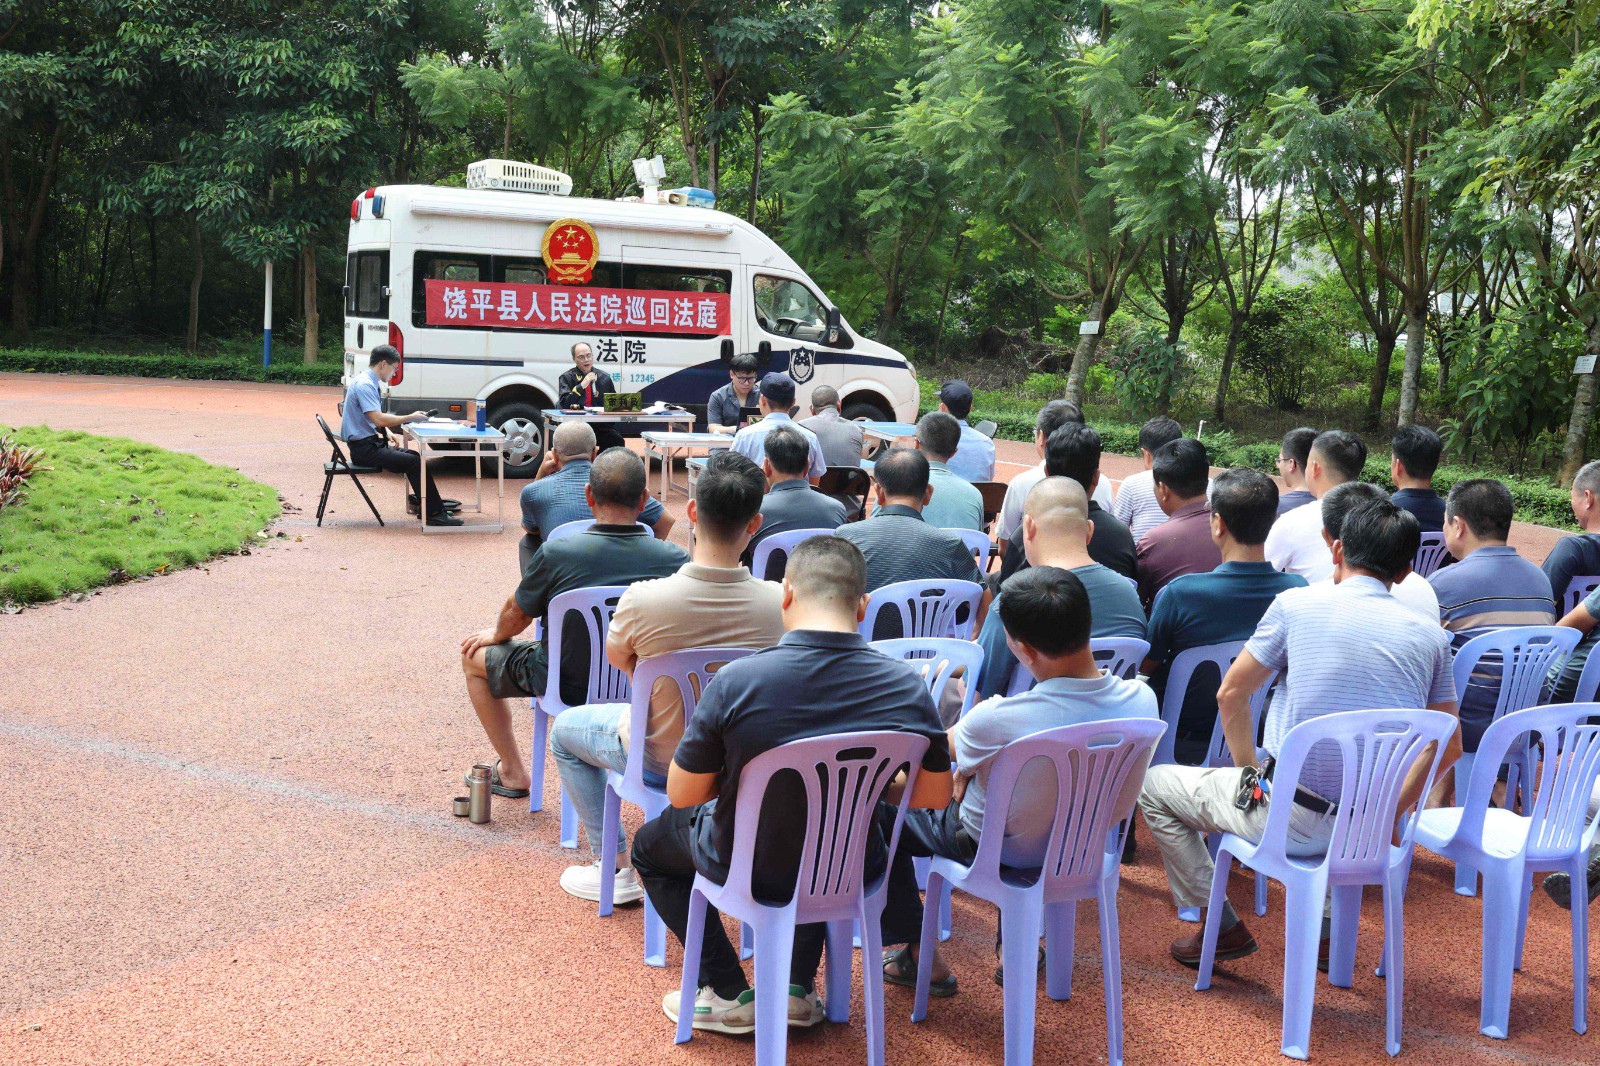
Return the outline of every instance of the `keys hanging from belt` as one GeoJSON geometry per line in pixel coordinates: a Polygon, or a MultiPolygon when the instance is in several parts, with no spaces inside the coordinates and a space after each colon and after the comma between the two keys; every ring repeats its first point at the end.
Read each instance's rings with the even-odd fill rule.
{"type": "Polygon", "coordinates": [[[1270,793],[1270,781],[1255,767],[1246,767],[1241,770],[1240,784],[1235,799],[1235,807],[1242,811],[1248,812],[1265,802],[1270,793]]]}

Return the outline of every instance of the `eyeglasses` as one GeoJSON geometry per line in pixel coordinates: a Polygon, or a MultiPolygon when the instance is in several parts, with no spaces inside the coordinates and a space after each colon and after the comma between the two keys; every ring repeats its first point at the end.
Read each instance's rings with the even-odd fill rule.
{"type": "Polygon", "coordinates": [[[1281,455],[1276,458],[1277,465],[1284,465],[1293,461],[1281,455]]]}
{"type": "Polygon", "coordinates": [[[756,375],[750,375],[736,374],[731,376],[734,381],[744,384],[753,384],[756,380],[756,375]]]}

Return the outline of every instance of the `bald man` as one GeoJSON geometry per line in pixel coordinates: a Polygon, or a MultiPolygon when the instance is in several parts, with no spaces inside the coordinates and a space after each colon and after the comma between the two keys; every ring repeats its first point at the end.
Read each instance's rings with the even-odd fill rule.
{"type": "Polygon", "coordinates": [[[845,418],[840,414],[839,396],[833,387],[823,385],[812,389],[809,402],[811,417],[799,421],[799,425],[815,434],[821,446],[825,463],[830,467],[840,466],[859,467],[862,455],[863,431],[861,425],[845,418]]]}
{"type": "MultiPolygon", "coordinates": [[[[552,435],[552,446],[545,456],[534,481],[523,488],[520,498],[525,536],[519,545],[520,569],[524,572],[534,552],[551,531],[568,522],[595,518],[584,496],[590,477],[591,464],[598,451],[594,431],[583,422],[563,422],[552,435]]],[[[651,527],[659,540],[666,540],[675,522],[659,501],[647,495],[637,520],[651,527]]]]}
{"type": "MultiPolygon", "coordinates": [[[[1086,492],[1076,480],[1065,477],[1046,477],[1027,494],[1021,526],[1022,543],[1029,566],[1051,566],[1070,571],[1081,581],[1089,595],[1091,615],[1091,637],[1145,637],[1145,620],[1135,587],[1128,579],[1091,558],[1087,549],[1092,533],[1086,492]]],[[[979,689],[984,697],[1006,693],[1018,661],[1007,644],[999,612],[991,608],[978,639],[985,650],[985,665],[979,689]]]]}

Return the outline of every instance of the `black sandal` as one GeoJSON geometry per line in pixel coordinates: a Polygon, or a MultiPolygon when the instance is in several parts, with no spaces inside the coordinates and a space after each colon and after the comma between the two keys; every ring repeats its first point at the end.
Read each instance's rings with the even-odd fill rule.
{"type": "MultiPolygon", "coordinates": [[[[917,982],[917,961],[911,952],[909,946],[902,946],[884,954],[882,961],[884,968],[884,980],[888,983],[915,989],[917,982]],[[889,973],[887,968],[890,964],[894,965],[899,973],[893,974],[889,973]]],[[[957,993],[957,978],[952,974],[941,980],[929,980],[929,995],[936,998],[949,998],[957,993]]]]}
{"type": "MultiPolygon", "coordinates": [[[[526,788],[517,789],[506,786],[501,783],[499,771],[501,760],[497,759],[491,771],[490,780],[490,788],[493,795],[511,799],[528,798],[530,794],[530,790],[526,788]]],[[[470,789],[471,781],[470,774],[464,776],[464,782],[470,789]]]]}

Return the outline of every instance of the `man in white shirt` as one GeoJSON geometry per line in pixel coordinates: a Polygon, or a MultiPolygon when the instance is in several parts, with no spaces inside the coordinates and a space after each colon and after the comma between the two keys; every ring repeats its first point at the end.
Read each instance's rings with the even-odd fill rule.
{"type": "MultiPolygon", "coordinates": [[[[1350,482],[1331,489],[1313,508],[1321,512],[1324,539],[1330,546],[1339,539],[1345,516],[1355,507],[1373,500],[1392,501],[1389,494],[1377,485],[1363,482],[1350,482]]],[[[1390,590],[1393,597],[1431,623],[1440,618],[1437,594],[1429,581],[1408,568],[1403,578],[1394,582],[1390,590]]],[[[1331,574],[1318,584],[1331,583],[1334,579],[1331,574]]]]}
{"type": "MultiPolygon", "coordinates": [[[[1036,417],[1035,445],[1041,463],[1018,474],[1009,484],[994,531],[998,543],[1003,546],[1012,539],[1021,523],[1028,494],[1046,475],[1044,458],[1050,436],[1063,425],[1070,423],[1084,424],[1084,419],[1077,405],[1065,400],[1055,400],[1046,404],[1036,417]]],[[[1109,514],[1113,510],[1114,502],[1109,479],[1101,477],[1091,495],[1091,499],[1109,514]]]]}
{"type": "Polygon", "coordinates": [[[795,397],[795,383],[787,373],[768,373],[761,383],[758,407],[762,416],[761,420],[738,431],[731,444],[731,450],[746,457],[759,466],[765,459],[765,438],[768,433],[782,425],[792,426],[808,439],[810,447],[809,479],[814,485],[827,470],[819,441],[815,433],[795,423],[790,416],[795,397]]]}
{"type": "MultiPolygon", "coordinates": [[[[1280,515],[1265,542],[1265,556],[1277,569],[1302,576],[1310,583],[1321,581],[1333,573],[1333,561],[1324,535],[1320,507],[1304,506],[1280,515]]],[[[1312,445],[1306,467],[1306,487],[1319,502],[1333,487],[1360,479],[1367,454],[1366,445],[1352,433],[1330,429],[1318,435],[1312,445]]]]}
{"type": "Polygon", "coordinates": [[[1146,422],[1140,431],[1139,440],[1144,469],[1124,479],[1117,493],[1114,504],[1109,508],[1114,515],[1129,527],[1136,544],[1152,529],[1166,521],[1167,517],[1156,498],[1152,468],[1154,455],[1162,446],[1184,436],[1179,423],[1169,417],[1157,417],[1146,422]]]}

